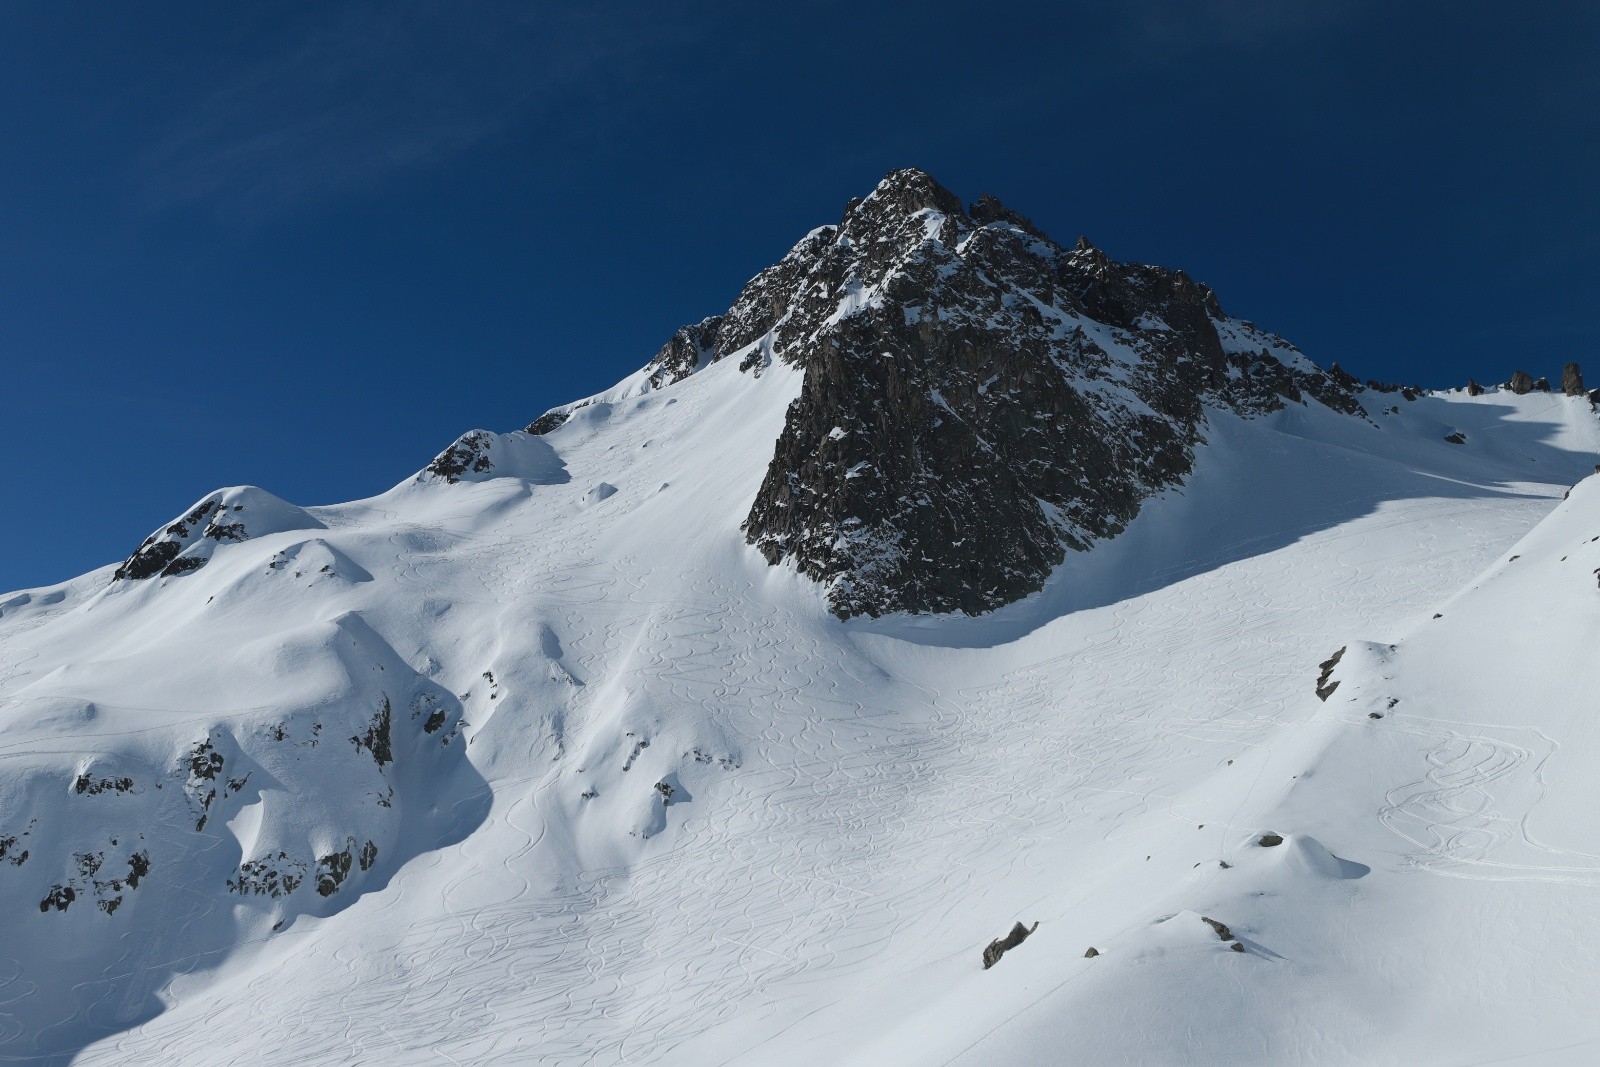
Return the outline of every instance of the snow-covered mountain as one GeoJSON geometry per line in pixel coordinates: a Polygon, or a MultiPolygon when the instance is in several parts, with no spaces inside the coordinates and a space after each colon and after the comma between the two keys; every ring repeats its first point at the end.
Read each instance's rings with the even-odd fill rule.
{"type": "Polygon", "coordinates": [[[546,413],[523,433],[469,432],[412,479],[362,502],[302,509],[251,486],[213,492],[116,563],[62,585],[0,596],[0,1056],[21,1062],[414,1063],[1346,1063],[1589,1062],[1600,1043],[1586,1023],[1600,973],[1587,959],[1599,873],[1583,654],[1600,626],[1600,424],[1579,379],[1437,393],[1362,384],[1238,318],[1182,272],[1117,263],[1085,242],[1068,250],[989,197],[967,208],[920,171],[898,171],[750,283],[729,311],[679,331],[650,364],[608,392],[546,413]],[[1019,921],[1039,927],[986,970],[982,951],[1019,921]]]}
{"type": "MultiPolygon", "coordinates": [[[[783,260],[751,280],[729,311],[679,330],[646,371],[645,382],[658,389],[727,358],[755,377],[776,359],[805,374],[743,527],[770,563],[791,561],[801,573],[825,583],[830,604],[841,617],[892,612],[985,612],[1038,590],[1064,554],[1121,531],[1146,498],[1188,474],[1206,407],[1258,415],[1310,396],[1339,411],[1359,413],[1348,379],[1325,373],[1279,337],[1224,314],[1213,292],[1177,270],[1117,263],[1081,238],[1069,252],[991,196],[969,209],[923,171],[893,171],[867,198],[849,204],[840,223],[810,232],[783,260]]],[[[546,412],[528,431],[548,433],[583,405],[546,412]]]]}

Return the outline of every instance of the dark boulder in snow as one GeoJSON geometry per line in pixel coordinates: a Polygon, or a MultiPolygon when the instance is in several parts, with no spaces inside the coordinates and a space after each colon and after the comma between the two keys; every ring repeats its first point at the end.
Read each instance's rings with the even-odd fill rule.
{"type": "Polygon", "coordinates": [[[1568,396],[1586,396],[1587,394],[1579,365],[1575,362],[1569,362],[1563,367],[1562,378],[1562,392],[1568,396]]]}
{"type": "Polygon", "coordinates": [[[1469,378],[1467,389],[1469,396],[1482,396],[1485,391],[1483,387],[1473,379],[1469,378]]]}
{"type": "Polygon", "coordinates": [[[1339,681],[1330,681],[1332,673],[1344,655],[1346,648],[1342,647],[1328,659],[1318,664],[1321,672],[1316,685],[1316,693],[1320,700],[1326,702],[1339,685],[1339,681]]]}
{"type": "Polygon", "coordinates": [[[1021,922],[1017,922],[1005,937],[991,941],[982,954],[983,969],[989,969],[1002,958],[1005,953],[1019,945],[1037,929],[1039,924],[1036,920],[1031,928],[1024,926],[1021,922]]]}
{"type": "Polygon", "coordinates": [[[1510,391],[1518,395],[1524,395],[1532,391],[1534,387],[1534,383],[1531,377],[1524,371],[1516,370],[1508,384],[1510,391]]]}

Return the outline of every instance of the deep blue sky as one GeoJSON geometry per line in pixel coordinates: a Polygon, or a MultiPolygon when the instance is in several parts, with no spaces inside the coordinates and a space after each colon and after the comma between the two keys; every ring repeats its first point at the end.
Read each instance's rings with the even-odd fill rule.
{"type": "Polygon", "coordinates": [[[602,389],[647,360],[677,325],[726,308],[743,281],[895,166],[922,166],[967,199],[991,191],[1065,241],[1083,232],[1116,257],[1178,265],[1217,288],[1224,308],[1279,330],[1324,364],[1337,359],[1356,373],[1442,386],[1588,360],[1599,379],[1600,4],[1123,0],[1117,3],[444,3],[67,4],[12,0],[0,8],[0,443],[0,590],[53,582],[128,554],[144,535],[215,486],[253,482],[303,505],[367,496],[401,480],[467,428],[516,429],[549,406],[602,389]]]}

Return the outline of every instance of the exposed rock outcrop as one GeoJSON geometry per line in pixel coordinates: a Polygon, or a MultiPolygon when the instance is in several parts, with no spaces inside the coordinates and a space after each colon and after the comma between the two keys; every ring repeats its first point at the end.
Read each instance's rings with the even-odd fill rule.
{"type": "Polygon", "coordinates": [[[1586,396],[1587,392],[1579,365],[1575,362],[1569,362],[1564,365],[1562,376],[1562,392],[1568,396],[1586,396]]]}
{"type": "MultiPolygon", "coordinates": [[[[1187,476],[1209,407],[1252,416],[1311,399],[1356,416],[1361,383],[1342,371],[1323,372],[1278,336],[1225,315],[1213,291],[1179,270],[1117,262],[1082,238],[1072,250],[1056,244],[1029,220],[987,195],[969,208],[924,172],[894,171],[865,199],[851,202],[838,225],[819,228],[749,283],[729,311],[679,330],[646,370],[652,387],[664,387],[726,357],[755,373],[775,358],[804,370],[805,378],[743,529],[771,564],[788,563],[825,586],[831,608],[842,617],[900,612],[986,612],[1037,591],[1067,554],[1122,531],[1148,497],[1187,476]]],[[[551,412],[529,430],[557,425],[561,414],[551,412]]]]}
{"type": "MultiPolygon", "coordinates": [[[[677,330],[630,388],[661,390],[725,359],[755,377],[778,360],[805,375],[743,528],[748,541],[772,564],[786,564],[823,585],[830,608],[841,617],[894,613],[987,612],[1036,592],[1068,555],[1124,530],[1146,499],[1187,477],[1210,410],[1253,416],[1312,401],[1353,416],[1368,417],[1358,398],[1370,388],[1336,365],[1325,372],[1277,335],[1225,314],[1212,290],[1179,270],[1116,261],[1081,236],[1070,249],[1054,242],[1032,221],[987,194],[969,207],[921,170],[892,171],[867,197],[850,201],[839,222],[810,232],[785,257],[753,278],[728,310],[677,330]]],[[[597,398],[547,411],[526,428],[535,437],[558,430],[597,398]]],[[[1420,389],[1373,385],[1415,401],[1420,389]]]]}
{"type": "Polygon", "coordinates": [[[983,968],[987,970],[1000,960],[1005,953],[1019,945],[1037,929],[1039,924],[1036,920],[1031,928],[1024,926],[1021,922],[1017,922],[1005,937],[991,941],[982,954],[983,968]]]}
{"type": "Polygon", "coordinates": [[[1342,647],[1328,659],[1319,663],[1320,674],[1318,678],[1315,691],[1319,699],[1325,702],[1339,686],[1339,682],[1335,680],[1330,680],[1333,672],[1345,653],[1346,648],[1342,647]]]}
{"type": "Polygon", "coordinates": [[[158,576],[169,577],[188,573],[206,565],[218,544],[243,541],[268,534],[297,529],[323,529],[323,524],[301,509],[255,487],[245,486],[215,491],[197,503],[189,512],[148,537],[114,573],[112,581],[138,581],[158,576]]]}

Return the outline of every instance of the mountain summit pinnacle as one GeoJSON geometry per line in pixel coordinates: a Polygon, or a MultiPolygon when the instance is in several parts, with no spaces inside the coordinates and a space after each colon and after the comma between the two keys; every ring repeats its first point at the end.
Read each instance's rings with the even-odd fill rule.
{"type": "MultiPolygon", "coordinates": [[[[749,541],[773,564],[787,563],[824,585],[830,606],[841,616],[895,612],[987,612],[1037,590],[1066,555],[1119,532],[1150,496],[1187,475],[1210,408],[1249,416],[1312,400],[1353,415],[1361,412],[1347,384],[1322,371],[1281,338],[1224,314],[1212,290],[1177,270],[1116,262],[1082,238],[1070,253],[992,195],[965,208],[959,198],[923,171],[907,168],[889,173],[866,197],[849,203],[839,224],[812,231],[777,264],[752,278],[728,311],[679,330],[649,365],[649,384],[661,389],[727,357],[756,376],[775,359],[804,372],[804,382],[743,527],[749,541]]],[[[549,412],[529,428],[544,433],[564,422],[572,408],[549,412]]]]}

